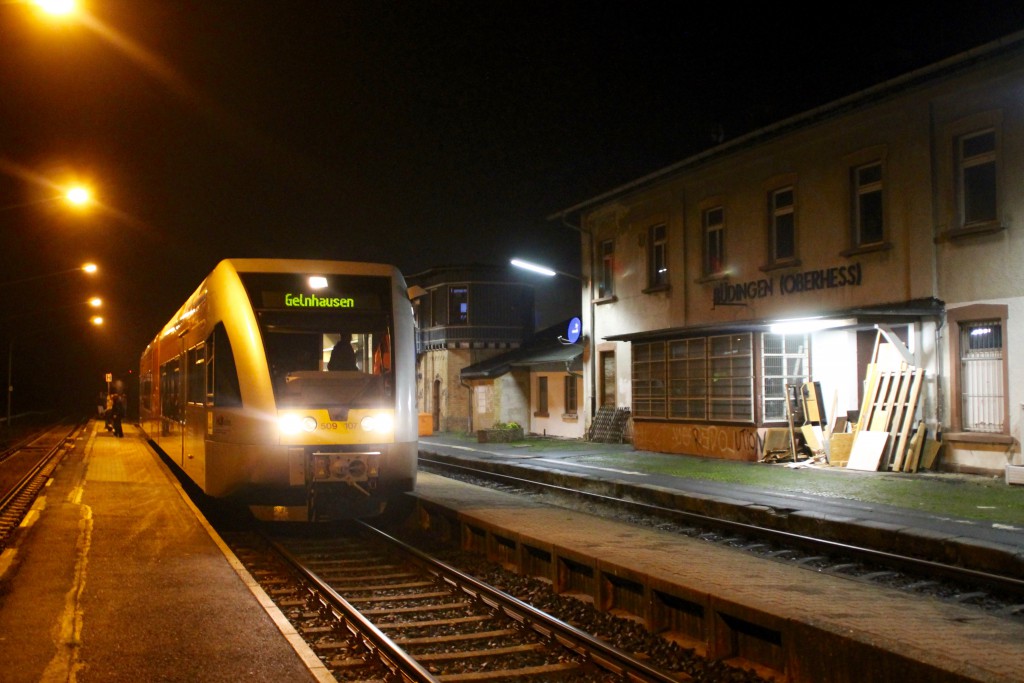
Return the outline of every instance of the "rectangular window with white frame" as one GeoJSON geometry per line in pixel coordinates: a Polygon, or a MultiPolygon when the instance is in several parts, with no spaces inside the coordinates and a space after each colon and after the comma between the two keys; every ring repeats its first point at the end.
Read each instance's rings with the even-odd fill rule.
{"type": "Polygon", "coordinates": [[[662,288],[668,286],[669,282],[668,275],[668,244],[667,227],[664,223],[650,227],[648,237],[648,265],[649,269],[648,280],[648,288],[662,288]]]}
{"type": "Polygon", "coordinates": [[[704,260],[703,267],[705,276],[712,276],[722,274],[725,268],[724,239],[725,230],[724,207],[719,206],[702,211],[702,221],[704,237],[704,260]]]}
{"type": "Polygon", "coordinates": [[[794,187],[779,188],[769,194],[770,250],[770,261],[774,264],[795,260],[796,255],[795,194],[794,187]]]}
{"type": "Polygon", "coordinates": [[[881,162],[874,162],[852,169],[853,244],[855,248],[882,244],[885,240],[885,228],[883,208],[883,167],[881,162]]]}
{"type": "Polygon", "coordinates": [[[790,384],[802,384],[810,379],[808,336],[801,334],[781,334],[765,333],[762,337],[762,407],[763,423],[787,421],[786,386],[790,384]]]}
{"type": "Polygon", "coordinates": [[[1004,346],[1002,322],[998,320],[960,322],[960,393],[962,430],[970,432],[1004,433],[1005,429],[1005,409],[1004,346]]]}
{"type": "Polygon", "coordinates": [[[972,132],[957,139],[958,188],[958,196],[960,223],[962,229],[975,228],[996,223],[998,219],[997,166],[997,142],[995,129],[972,132]]]}

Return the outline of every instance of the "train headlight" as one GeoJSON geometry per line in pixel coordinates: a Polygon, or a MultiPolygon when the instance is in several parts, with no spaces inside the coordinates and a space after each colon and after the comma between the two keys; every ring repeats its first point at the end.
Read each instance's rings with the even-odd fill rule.
{"type": "Polygon", "coordinates": [[[393,427],[393,420],[391,416],[387,414],[379,414],[377,415],[370,415],[363,418],[360,423],[361,428],[366,431],[381,433],[386,433],[392,431],[393,427]]]}
{"type": "Polygon", "coordinates": [[[279,425],[282,433],[289,435],[293,435],[297,434],[301,431],[308,432],[312,432],[316,430],[317,426],[317,420],[310,416],[301,417],[297,415],[286,415],[280,418],[279,425]]]}

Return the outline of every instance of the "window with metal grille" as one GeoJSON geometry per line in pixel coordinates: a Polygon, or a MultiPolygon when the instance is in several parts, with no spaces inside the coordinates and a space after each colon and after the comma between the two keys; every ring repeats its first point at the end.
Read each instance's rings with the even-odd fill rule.
{"type": "Polygon", "coordinates": [[[707,342],[706,338],[696,338],[668,342],[668,381],[669,385],[668,408],[668,417],[690,419],[705,419],[707,408],[707,361],[706,352],[707,342]]]}
{"type": "Polygon", "coordinates": [[[709,419],[725,421],[753,421],[753,385],[752,334],[740,334],[709,337],[709,419]]]}
{"type": "Polygon", "coordinates": [[[1002,326],[1000,321],[965,322],[960,325],[962,426],[965,431],[988,432],[1000,433],[1004,431],[1005,416],[1004,411],[1005,400],[1002,326]]]}
{"type": "Polygon", "coordinates": [[[763,386],[762,405],[764,422],[786,421],[787,417],[786,406],[786,384],[800,384],[809,380],[809,371],[808,336],[802,335],[766,334],[762,335],[762,378],[763,386]]]}
{"type": "Polygon", "coordinates": [[[665,342],[633,344],[633,379],[632,384],[633,414],[638,417],[665,417],[665,342]]]}
{"type": "Polygon", "coordinates": [[[752,334],[740,334],[637,344],[633,345],[633,398],[632,415],[636,417],[753,422],[753,401],[752,334]]]}

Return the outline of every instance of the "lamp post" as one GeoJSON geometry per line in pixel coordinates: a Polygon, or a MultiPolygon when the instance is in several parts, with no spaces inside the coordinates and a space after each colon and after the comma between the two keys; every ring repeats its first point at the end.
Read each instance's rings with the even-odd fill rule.
{"type": "MultiPolygon", "coordinates": [[[[590,419],[593,420],[596,410],[596,343],[596,324],[593,299],[593,295],[591,291],[589,298],[588,318],[589,334],[585,335],[584,356],[589,355],[588,365],[590,372],[590,419]]],[[[514,258],[509,261],[512,266],[549,277],[562,276],[575,280],[580,283],[584,293],[589,285],[589,279],[518,258],[514,258]]]]}

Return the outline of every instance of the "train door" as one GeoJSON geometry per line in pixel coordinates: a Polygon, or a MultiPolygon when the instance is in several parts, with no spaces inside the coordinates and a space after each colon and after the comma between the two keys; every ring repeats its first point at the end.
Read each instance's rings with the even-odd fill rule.
{"type": "Polygon", "coordinates": [[[181,441],[181,421],[182,411],[181,398],[182,382],[180,357],[176,357],[160,365],[160,437],[159,442],[162,449],[180,465],[181,441]]]}
{"type": "Polygon", "coordinates": [[[205,341],[185,351],[185,373],[184,422],[182,430],[182,455],[183,467],[200,487],[206,490],[205,463],[205,440],[207,423],[206,394],[206,373],[207,351],[205,341]]]}

